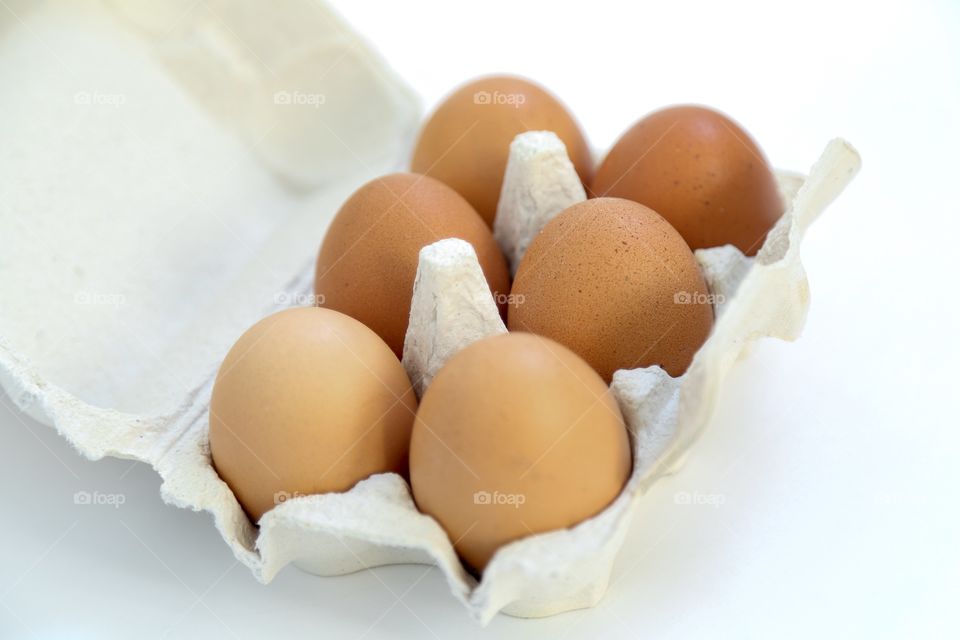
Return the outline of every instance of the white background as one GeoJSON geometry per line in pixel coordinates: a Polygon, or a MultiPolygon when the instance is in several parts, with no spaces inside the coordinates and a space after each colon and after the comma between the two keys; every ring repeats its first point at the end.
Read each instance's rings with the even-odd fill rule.
{"type": "Polygon", "coordinates": [[[233,558],[206,516],[162,505],[157,476],[145,466],[113,459],[92,463],[79,458],[52,430],[10,410],[10,398],[0,397],[0,502],[5,508],[0,557],[0,638],[116,638],[161,636],[175,638],[256,637],[590,637],[960,637],[956,605],[960,592],[960,440],[956,410],[959,348],[958,327],[956,156],[960,135],[960,9],[955,2],[801,2],[779,7],[747,2],[671,3],[527,3],[355,2],[334,3],[422,94],[428,107],[461,81],[484,72],[507,71],[532,76],[561,96],[580,119],[594,146],[605,148],[633,121],[653,108],[676,102],[702,102],[725,110],[747,126],[777,167],[806,170],[828,140],[839,134],[853,142],[865,160],[861,175],[810,231],[803,252],[813,295],[807,329],[798,344],[765,342],[734,369],[710,429],[680,474],[661,481],[641,503],[605,599],[594,609],[529,622],[499,615],[486,630],[471,623],[435,570],[418,566],[388,567],[325,580],[287,568],[270,586],[261,586],[233,558]],[[76,490],[124,495],[120,507],[74,505],[76,490]],[[709,504],[677,504],[680,492],[699,493],[709,504]]]}

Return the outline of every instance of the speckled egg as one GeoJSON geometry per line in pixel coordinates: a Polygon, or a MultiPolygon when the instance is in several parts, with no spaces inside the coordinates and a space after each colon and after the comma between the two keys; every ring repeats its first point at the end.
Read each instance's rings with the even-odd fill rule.
{"type": "Polygon", "coordinates": [[[626,132],[611,149],[597,171],[591,187],[595,195],[619,197],[642,203],[655,210],[677,229],[692,249],[732,244],[746,255],[754,255],[762,245],[768,232],[783,213],[783,205],[772,170],[759,147],[744,129],[727,116],[709,108],[697,106],[679,106],[660,110],[642,119],[626,132]]]}
{"type": "Polygon", "coordinates": [[[683,374],[712,328],[714,316],[712,300],[696,260],[682,237],[660,215],[642,204],[618,198],[598,198],[579,203],[561,212],[535,237],[520,264],[510,296],[508,326],[511,331],[528,331],[552,338],[583,357],[608,383],[616,370],[659,365],[673,377],[683,374]]]}

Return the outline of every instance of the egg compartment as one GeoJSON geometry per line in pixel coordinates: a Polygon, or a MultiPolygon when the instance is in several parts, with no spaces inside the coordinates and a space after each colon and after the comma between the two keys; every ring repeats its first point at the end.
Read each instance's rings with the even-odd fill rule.
{"type": "MultiPolygon", "coordinates": [[[[657,367],[616,372],[611,386],[626,417],[634,449],[634,470],[622,494],[602,513],[572,528],[528,537],[499,549],[478,583],[464,571],[446,535],[434,520],[417,512],[405,480],[394,474],[373,475],[345,493],[291,498],[263,516],[258,533],[211,466],[206,435],[210,389],[220,360],[242,330],[269,312],[310,298],[314,254],[330,216],[358,184],[400,166],[420,113],[409,91],[367,47],[326,9],[292,3],[264,24],[251,1],[216,5],[219,15],[175,26],[185,32],[158,44],[152,35],[168,31],[171,7],[134,3],[88,11],[55,2],[23,10],[25,30],[2,24],[8,52],[0,58],[0,74],[20,89],[0,97],[7,109],[22,115],[26,130],[5,140],[4,173],[12,183],[0,234],[8,260],[0,266],[0,293],[16,306],[0,319],[0,381],[16,405],[54,428],[91,460],[109,456],[145,461],[160,473],[164,502],[210,513],[225,542],[260,581],[269,582],[288,562],[320,575],[336,575],[389,563],[437,564],[454,594],[481,623],[500,611],[519,616],[541,616],[595,604],[603,594],[637,500],[661,476],[675,466],[705,427],[726,373],[752,341],[764,336],[795,339],[805,318],[809,295],[799,253],[803,232],[855,174],[860,161],[849,143],[831,142],[808,175],[777,173],[787,210],[754,260],[727,246],[696,252],[711,289],[726,296],[712,333],[683,377],[671,378],[657,367]],[[66,36],[83,45],[84,58],[72,61],[91,75],[62,81],[53,101],[42,74],[22,60],[56,65],[31,47],[66,36]],[[384,127],[372,138],[346,108],[318,127],[312,111],[286,109],[276,93],[325,95],[368,110],[384,127]],[[75,118],[78,94],[93,106],[78,134],[62,135],[75,118]],[[236,36],[250,37],[274,74],[260,71],[236,36]],[[340,71],[318,88],[309,69],[333,64],[340,71]],[[180,182],[186,177],[205,184],[202,207],[180,182]],[[128,113],[106,110],[110,96],[141,107],[128,113]],[[239,95],[256,95],[249,110],[231,111],[239,95]],[[171,233],[169,217],[179,206],[189,212],[171,233]],[[297,135],[322,135],[307,154],[297,135]],[[122,77],[125,93],[111,94],[102,88],[122,77]],[[86,158],[91,148],[101,150],[95,173],[86,158]],[[336,139],[347,142],[360,160],[350,161],[336,139]],[[283,128],[275,139],[268,132],[275,117],[283,128]]],[[[504,329],[490,302],[470,246],[450,239],[423,249],[403,362],[423,389],[440,365],[466,343],[504,329]]],[[[562,175],[532,153],[509,187],[536,200],[563,183],[562,175]]],[[[522,211],[497,235],[509,255],[522,254],[523,239],[550,214],[546,196],[540,204],[522,211]]],[[[542,156],[564,164],[555,151],[542,156]]]]}

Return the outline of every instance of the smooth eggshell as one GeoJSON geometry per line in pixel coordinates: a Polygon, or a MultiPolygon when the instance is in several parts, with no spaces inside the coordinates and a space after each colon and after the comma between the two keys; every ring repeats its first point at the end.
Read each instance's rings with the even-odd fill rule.
{"type": "Polygon", "coordinates": [[[492,228],[495,217],[510,145],[517,134],[532,130],[552,131],[562,140],[581,180],[588,182],[592,174],[592,160],[589,146],[576,120],[559,100],[537,84],[522,78],[506,76],[490,76],[475,80],[457,89],[441,103],[423,126],[414,150],[411,166],[413,171],[430,175],[451,186],[467,199],[492,228]]]}
{"type": "Polygon", "coordinates": [[[674,377],[683,373],[710,332],[714,316],[709,291],[695,259],[682,237],[656,212],[636,202],[614,198],[599,198],[572,205],[548,223],[533,241],[520,264],[510,297],[508,328],[512,331],[528,331],[552,338],[578,353],[609,383],[615,370],[659,365],[674,377]]]}
{"type": "Polygon", "coordinates": [[[476,252],[479,263],[502,312],[510,286],[509,273],[505,259],[490,230],[469,203],[448,186],[430,177],[407,173],[397,173],[374,179],[357,190],[341,208],[329,227],[319,253],[316,267],[315,288],[319,305],[340,311],[361,321],[383,338],[399,358],[402,354],[420,251],[423,247],[445,238],[459,238],[470,243],[476,252]]]}
{"type": "Polygon", "coordinates": [[[315,307],[288,309],[266,317],[244,333],[227,354],[215,380],[210,407],[210,449],[215,468],[254,522],[285,498],[306,494],[347,491],[360,480],[378,472],[406,472],[409,440],[417,402],[407,374],[392,351],[375,333],[350,317],[334,311],[315,307]]]}
{"type": "Polygon", "coordinates": [[[631,471],[630,444],[620,409],[604,381],[580,358],[558,343],[532,334],[512,333],[483,339],[463,349],[442,368],[421,400],[413,431],[410,456],[411,485],[419,510],[435,518],[448,534],[461,558],[472,568],[482,571],[498,547],[531,534],[569,527],[600,512],[619,494],[631,471]]]}
{"type": "Polygon", "coordinates": [[[737,123],[719,112],[700,106],[679,106],[658,111],[640,120],[624,134],[612,148],[596,172],[592,185],[593,195],[620,197],[642,203],[656,211],[675,227],[693,250],[731,244],[747,255],[754,255],[763,244],[767,233],[782,214],[784,209],[772,170],[759,147],[737,123]]]}

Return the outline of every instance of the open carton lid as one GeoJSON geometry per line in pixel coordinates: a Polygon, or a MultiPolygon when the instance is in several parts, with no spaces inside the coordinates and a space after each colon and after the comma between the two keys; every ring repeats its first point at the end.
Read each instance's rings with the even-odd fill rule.
{"type": "MultiPolygon", "coordinates": [[[[315,3],[289,3],[281,10],[263,11],[253,3],[209,3],[177,18],[189,3],[119,3],[82,9],[67,3],[45,3],[1,24],[0,75],[16,89],[0,98],[10,126],[3,137],[4,213],[0,220],[4,259],[0,263],[0,291],[7,302],[0,329],[8,374],[4,384],[18,405],[43,422],[55,422],[56,410],[40,401],[56,387],[74,399],[73,410],[111,409],[149,423],[184,416],[236,337],[268,312],[297,303],[311,289],[313,264],[324,230],[344,199],[363,182],[401,167],[421,115],[417,98],[339,18],[315,3]]],[[[93,458],[119,450],[101,446],[105,427],[90,425],[92,438],[74,434],[76,447],[93,458]]],[[[140,447],[152,446],[143,432],[140,447]]]]}

